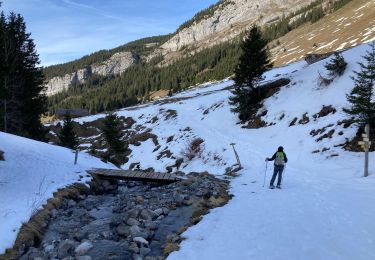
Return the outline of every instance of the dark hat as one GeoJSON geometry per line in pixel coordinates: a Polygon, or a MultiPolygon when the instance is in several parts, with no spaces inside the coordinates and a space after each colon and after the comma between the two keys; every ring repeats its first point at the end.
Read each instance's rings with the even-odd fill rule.
{"type": "Polygon", "coordinates": [[[284,148],[281,146],[278,147],[278,152],[282,152],[284,148]]]}

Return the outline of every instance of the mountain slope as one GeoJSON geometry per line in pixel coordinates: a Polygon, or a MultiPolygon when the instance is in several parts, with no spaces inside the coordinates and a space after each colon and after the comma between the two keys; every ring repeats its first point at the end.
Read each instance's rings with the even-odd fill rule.
{"type": "Polygon", "coordinates": [[[86,177],[86,170],[97,167],[108,168],[114,168],[113,165],[105,164],[100,160],[85,153],[79,153],[77,165],[74,165],[74,153],[68,149],[0,132],[0,145],[1,149],[4,153],[5,161],[0,161],[0,206],[1,210],[0,217],[0,254],[4,253],[5,249],[11,247],[15,240],[22,223],[28,221],[32,214],[42,206],[52,195],[56,190],[72,183],[84,183],[90,179],[86,177]]]}
{"type": "Polygon", "coordinates": [[[281,65],[302,59],[308,53],[324,53],[341,50],[355,46],[359,44],[369,42],[375,40],[375,21],[373,18],[373,10],[375,10],[375,1],[359,0],[349,2],[347,5],[313,24],[306,24],[290,32],[286,35],[271,43],[272,48],[271,51],[275,65],[281,65]]]}
{"type": "Polygon", "coordinates": [[[181,29],[169,40],[160,46],[159,50],[164,55],[177,51],[185,47],[193,49],[201,47],[207,47],[220,42],[227,41],[237,36],[255,22],[261,25],[278,18],[285,14],[290,13],[309,4],[309,1],[299,0],[250,1],[244,0],[225,0],[219,2],[211,13],[198,20],[196,20],[185,28],[181,29]]]}
{"type": "MultiPolygon", "coordinates": [[[[241,33],[252,24],[249,21],[240,25],[241,30],[235,26],[231,28],[232,33],[225,33],[215,30],[207,33],[207,39],[221,38],[208,44],[197,41],[189,45],[185,45],[177,50],[162,51],[161,47],[174,35],[140,40],[133,44],[136,48],[120,50],[142,51],[143,62],[131,66],[119,75],[100,76],[96,75],[68,87],[68,91],[61,92],[50,97],[49,109],[52,114],[58,108],[73,108],[82,107],[88,109],[92,114],[131,105],[146,99],[159,90],[177,92],[189,86],[212,80],[219,80],[232,75],[240,54],[239,42],[241,33]],[[235,37],[228,40],[226,36],[235,37]]],[[[308,5],[285,17],[263,16],[262,20],[274,17],[266,23],[265,35],[271,39],[277,39],[269,44],[274,61],[277,66],[301,59],[308,53],[323,53],[338,50],[369,41],[375,37],[374,24],[371,11],[374,7],[374,1],[359,0],[353,1],[348,0],[324,1],[317,0],[308,5]]],[[[228,4],[223,7],[214,6],[206,10],[178,30],[176,34],[199,28],[198,24],[212,23],[212,17],[218,17],[217,22],[226,28],[225,19],[226,15],[236,15],[237,12],[225,13],[226,8],[233,8],[234,4],[228,4]]],[[[61,64],[52,70],[56,73],[65,69],[84,64],[86,59],[81,61],[73,62],[65,67],[61,64]]],[[[247,6],[242,9],[254,8],[254,1],[237,2],[247,6]]],[[[247,17],[243,12],[238,12],[239,17],[247,17]]],[[[291,3],[286,1],[283,5],[287,5],[291,3]]],[[[68,74],[68,82],[72,76],[68,74]]],[[[92,59],[87,56],[87,62],[92,59]]],[[[291,8],[286,14],[295,9],[291,8]]],[[[237,18],[228,23],[234,22],[237,18]]],[[[271,1],[267,3],[271,6],[271,1]]]]}
{"type": "MultiPolygon", "coordinates": [[[[328,59],[310,65],[302,61],[266,72],[266,81],[286,77],[291,78],[291,83],[265,100],[259,115],[267,126],[259,129],[246,129],[237,124],[237,116],[231,113],[228,98],[231,94],[229,89],[233,82],[229,80],[220,83],[208,84],[157,102],[118,111],[116,114],[134,119],[131,129],[149,133],[150,138],[140,139],[138,144],[130,145],[131,153],[123,168],[136,167],[165,171],[168,167],[174,171],[207,171],[223,178],[227,168],[236,162],[229,143],[234,142],[244,168],[238,177],[233,179],[231,193],[235,196],[226,206],[214,210],[199,223],[182,234],[188,239],[181,243],[181,250],[172,254],[169,259],[237,259],[241,258],[268,259],[371,259],[375,257],[375,251],[373,246],[375,209],[370,206],[375,193],[375,165],[370,164],[370,178],[363,178],[363,154],[343,150],[343,145],[355,136],[358,128],[349,122],[343,122],[347,117],[341,110],[348,105],[345,94],[353,88],[352,71],[360,69],[358,63],[370,46],[362,45],[342,53],[348,65],[345,75],[336,79],[328,87],[320,87],[318,83],[318,72],[325,75],[324,65],[328,59]],[[266,189],[272,170],[272,164],[268,164],[265,189],[262,187],[266,164],[263,159],[271,156],[279,145],[283,145],[289,159],[284,178],[282,191],[266,189]],[[184,155],[190,141],[200,137],[203,141],[202,152],[190,161],[184,155]],[[180,157],[185,161],[178,167],[174,165],[180,157]],[[325,112],[324,107],[334,108],[325,112]]],[[[78,119],[77,122],[93,122],[104,115],[99,115],[78,119]]]]}

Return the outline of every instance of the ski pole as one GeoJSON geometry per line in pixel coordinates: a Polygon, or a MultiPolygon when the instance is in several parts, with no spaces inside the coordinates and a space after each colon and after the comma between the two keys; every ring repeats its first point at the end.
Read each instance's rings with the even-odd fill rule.
{"type": "Polygon", "coordinates": [[[267,168],[268,164],[268,161],[266,161],[266,167],[264,175],[264,179],[263,186],[264,188],[266,177],[267,168]]]}
{"type": "Polygon", "coordinates": [[[286,172],[286,168],[287,164],[285,164],[283,171],[281,175],[281,184],[282,184],[284,179],[284,175],[286,172]]]}

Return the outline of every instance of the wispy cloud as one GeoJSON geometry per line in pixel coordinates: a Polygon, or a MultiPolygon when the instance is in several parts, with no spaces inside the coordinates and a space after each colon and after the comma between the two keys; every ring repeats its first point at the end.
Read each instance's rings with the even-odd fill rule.
{"type": "Polygon", "coordinates": [[[121,17],[108,14],[99,9],[89,5],[75,2],[76,1],[67,0],[63,0],[64,3],[71,6],[82,9],[86,9],[88,11],[100,16],[123,22],[125,22],[128,20],[121,17]]]}
{"type": "Polygon", "coordinates": [[[130,41],[149,36],[171,33],[183,22],[190,18],[196,12],[218,0],[180,0],[177,5],[175,0],[158,0],[153,1],[147,0],[64,0],[5,0],[2,7],[6,12],[14,11],[23,15],[26,21],[28,31],[32,32],[32,37],[35,41],[43,65],[49,65],[69,61],[102,49],[113,48],[130,41]]]}

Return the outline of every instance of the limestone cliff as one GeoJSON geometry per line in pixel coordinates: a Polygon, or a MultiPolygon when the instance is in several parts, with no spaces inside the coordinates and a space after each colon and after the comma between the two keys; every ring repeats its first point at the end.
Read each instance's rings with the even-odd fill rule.
{"type": "Polygon", "coordinates": [[[312,1],[300,0],[225,0],[220,2],[213,13],[198,21],[194,21],[192,25],[185,28],[179,31],[169,40],[151,54],[148,59],[161,54],[168,60],[169,58],[176,57],[175,53],[185,49],[191,49],[195,50],[211,46],[218,43],[227,41],[235,37],[255,23],[261,25],[278,20],[283,14],[287,14],[309,4],[312,1]]]}
{"type": "Polygon", "coordinates": [[[95,74],[103,76],[114,75],[118,75],[125,71],[129,67],[134,64],[139,62],[140,58],[137,54],[129,52],[120,52],[114,54],[111,58],[99,64],[94,64],[85,68],[79,70],[71,74],[67,74],[63,76],[59,77],[55,77],[49,80],[46,85],[47,86],[46,93],[48,96],[56,94],[63,91],[67,89],[72,85],[79,83],[82,83],[88,78],[95,74]]]}

